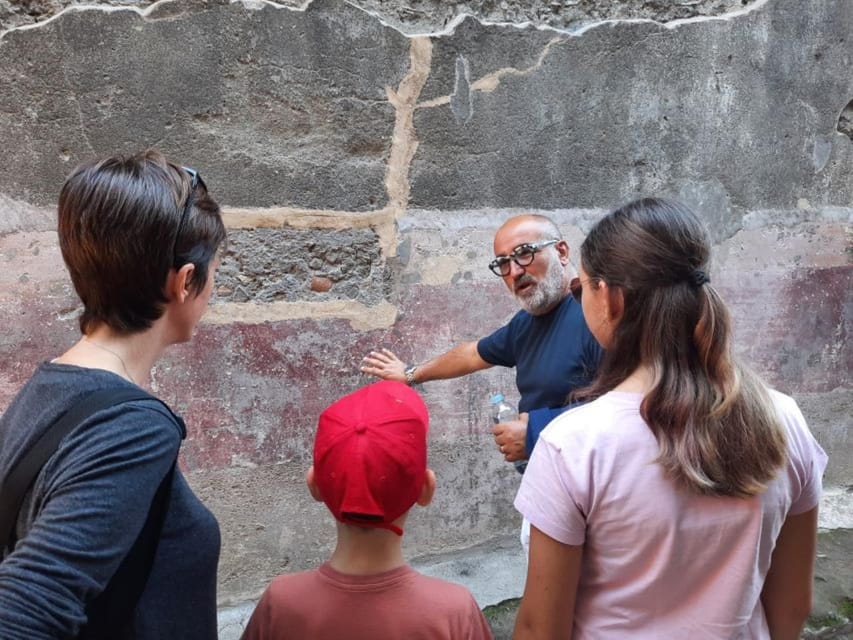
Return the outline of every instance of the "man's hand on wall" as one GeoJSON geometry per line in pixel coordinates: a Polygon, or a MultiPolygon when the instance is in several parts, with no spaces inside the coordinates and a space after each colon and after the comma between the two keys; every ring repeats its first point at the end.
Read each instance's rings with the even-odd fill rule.
{"type": "Polygon", "coordinates": [[[527,459],[526,444],[525,446],[528,418],[528,413],[520,413],[518,419],[494,425],[492,431],[497,447],[504,456],[505,460],[509,462],[513,462],[527,459]]]}
{"type": "Polygon", "coordinates": [[[392,380],[405,383],[406,381],[405,370],[407,365],[388,349],[383,348],[379,351],[371,351],[363,360],[360,369],[361,372],[386,380],[392,380]]]}

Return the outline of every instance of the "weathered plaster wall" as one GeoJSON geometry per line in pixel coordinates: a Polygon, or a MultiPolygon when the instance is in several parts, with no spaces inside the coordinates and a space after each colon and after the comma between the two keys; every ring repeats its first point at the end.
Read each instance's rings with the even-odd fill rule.
{"type": "MultiPolygon", "coordinates": [[[[513,313],[514,303],[487,269],[493,231],[507,215],[532,209],[554,216],[574,247],[606,208],[640,194],[676,195],[696,206],[711,227],[717,247],[711,276],[733,308],[740,350],[775,386],[796,396],[819,439],[831,454],[827,480],[842,500],[853,479],[851,382],[853,310],[853,132],[853,4],[842,0],[801,3],[797,0],[680,3],[616,2],[508,3],[364,2],[360,5],[320,0],[296,8],[265,2],[203,2],[190,0],[124,7],[74,8],[25,28],[21,2],[0,5],[0,143],[0,408],[5,405],[39,361],[54,356],[75,339],[77,306],[56,246],[52,208],[64,176],[81,160],[153,146],[200,170],[214,195],[224,204],[231,238],[210,311],[194,342],[174,348],[154,372],[152,388],[185,415],[191,431],[182,459],[191,481],[221,520],[224,537],[220,591],[223,603],[254,596],[274,573],[315,565],[327,550],[333,527],[302,486],[317,415],[331,400],[367,381],[357,370],[361,356],[377,345],[416,360],[494,329],[513,313]],[[530,20],[536,25],[491,23],[530,20]]],[[[413,519],[406,541],[411,555],[439,553],[515,532],[518,521],[510,503],[519,479],[493,450],[484,413],[489,391],[514,389],[512,371],[492,370],[462,380],[427,384],[423,390],[432,414],[431,462],[440,477],[437,501],[413,519]]],[[[835,523],[851,516],[840,508],[835,523]]]]}
{"type": "MultiPolygon", "coordinates": [[[[567,29],[580,29],[603,20],[650,19],[661,21],[720,15],[754,4],[754,0],[563,0],[535,2],[518,0],[350,0],[350,4],[375,13],[407,33],[432,33],[464,15],[473,15],[488,22],[523,23],[567,29]]],[[[97,4],[121,7],[132,6],[142,8],[150,6],[152,0],[111,0],[107,2],[87,3],[80,0],[0,0],[0,21],[17,26],[43,21],[66,7],[97,4]]],[[[309,3],[304,0],[282,0],[279,5],[284,7],[299,8],[309,3]]]]}

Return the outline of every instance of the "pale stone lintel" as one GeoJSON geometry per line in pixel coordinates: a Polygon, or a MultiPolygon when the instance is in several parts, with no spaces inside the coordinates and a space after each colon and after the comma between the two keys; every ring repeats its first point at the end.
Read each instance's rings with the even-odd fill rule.
{"type": "Polygon", "coordinates": [[[388,256],[395,256],[397,247],[396,234],[397,209],[390,207],[368,212],[356,212],[329,210],[317,210],[293,208],[237,208],[223,207],[223,219],[227,228],[232,229],[276,228],[289,227],[303,229],[329,229],[340,230],[356,228],[372,228],[378,236],[383,255],[388,256]]]}
{"type": "Polygon", "coordinates": [[[317,210],[294,208],[239,208],[223,207],[223,220],[228,229],[276,228],[289,227],[304,229],[308,228],[329,229],[344,229],[373,227],[394,220],[395,213],[387,207],[378,211],[358,212],[327,210],[317,210]]]}
{"type": "Polygon", "coordinates": [[[211,305],[202,321],[207,324],[232,324],[236,323],[255,324],[293,320],[312,320],[316,321],[341,319],[348,321],[354,330],[367,331],[387,328],[393,326],[397,316],[397,308],[386,301],[374,306],[367,306],[357,302],[336,300],[319,302],[301,301],[288,302],[284,301],[263,304],[257,303],[224,303],[211,305]]]}

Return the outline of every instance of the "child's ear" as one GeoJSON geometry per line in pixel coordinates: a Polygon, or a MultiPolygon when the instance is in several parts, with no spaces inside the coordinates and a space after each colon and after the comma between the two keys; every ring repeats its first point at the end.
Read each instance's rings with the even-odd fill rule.
{"type": "Polygon", "coordinates": [[[316,483],[315,478],[314,466],[312,464],[306,473],[306,484],[311,495],[316,501],[321,502],[323,501],[316,483]]]}
{"type": "Polygon", "coordinates": [[[423,507],[427,506],[432,501],[436,486],[436,478],[434,472],[430,469],[426,469],[425,478],[421,493],[417,501],[417,504],[423,507]]]}

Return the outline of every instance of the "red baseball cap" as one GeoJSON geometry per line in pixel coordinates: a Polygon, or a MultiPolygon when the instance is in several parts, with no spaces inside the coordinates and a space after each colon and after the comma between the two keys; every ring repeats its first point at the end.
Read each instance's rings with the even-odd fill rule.
{"type": "Polygon", "coordinates": [[[358,526],[389,529],[402,536],[402,530],[392,523],[414,505],[421,493],[426,473],[428,417],[428,411],[421,397],[407,385],[392,381],[381,381],[361,388],[330,405],[319,417],[314,449],[314,475],[317,488],[326,505],[337,520],[358,526]]]}

